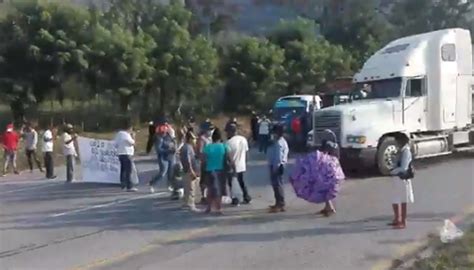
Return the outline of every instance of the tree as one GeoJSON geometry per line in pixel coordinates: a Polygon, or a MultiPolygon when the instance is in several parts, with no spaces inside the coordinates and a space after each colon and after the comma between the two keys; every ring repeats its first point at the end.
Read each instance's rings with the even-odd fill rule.
{"type": "Polygon", "coordinates": [[[279,24],[275,28],[269,35],[270,41],[284,48],[288,42],[297,41],[312,41],[316,39],[317,30],[317,26],[315,22],[311,20],[300,18],[293,20],[281,20],[279,24]]]}
{"type": "Polygon", "coordinates": [[[386,42],[390,36],[390,30],[388,23],[376,12],[374,0],[348,0],[347,12],[338,16],[334,16],[323,18],[324,25],[323,32],[324,36],[329,42],[343,46],[348,51],[352,52],[359,66],[363,64],[363,62],[386,42]]]}
{"type": "Polygon", "coordinates": [[[144,21],[145,30],[155,42],[156,46],[151,51],[149,55],[151,63],[154,68],[150,88],[159,88],[160,98],[160,104],[159,109],[162,114],[173,105],[179,107],[185,100],[189,102],[194,98],[201,97],[211,93],[217,81],[217,77],[218,57],[217,52],[210,42],[202,36],[192,37],[188,30],[191,17],[191,13],[180,5],[174,4],[164,7],[158,8],[156,13],[149,17],[150,21],[144,21]]]}
{"type": "Polygon", "coordinates": [[[24,116],[25,108],[40,102],[47,96],[53,94],[53,90],[59,90],[56,95],[60,100],[64,95],[62,84],[66,77],[87,67],[87,62],[84,57],[84,46],[82,37],[89,21],[88,13],[82,9],[67,5],[30,1],[28,2],[13,2],[13,10],[0,23],[0,27],[2,35],[0,39],[0,84],[14,114],[17,119],[24,116]]]}
{"type": "Polygon", "coordinates": [[[316,87],[320,87],[328,81],[341,76],[351,75],[352,71],[351,67],[352,61],[351,55],[340,46],[333,45],[322,39],[307,41],[303,42],[299,41],[295,41],[288,43],[285,49],[285,68],[288,74],[287,79],[288,85],[287,90],[287,94],[293,94],[300,93],[305,85],[316,87]]]}
{"type": "Polygon", "coordinates": [[[286,85],[283,80],[285,74],[283,65],[285,59],[284,54],[284,50],[264,39],[251,38],[247,38],[230,48],[229,52],[223,64],[223,75],[227,79],[226,90],[226,100],[227,108],[231,110],[238,109],[263,109],[270,105],[273,101],[283,93],[286,85]]]}
{"type": "Polygon", "coordinates": [[[427,0],[412,1],[406,0],[402,0],[395,4],[390,20],[396,27],[398,35],[403,36],[417,34],[442,29],[460,27],[474,31],[474,20],[473,11],[474,5],[472,1],[460,0],[445,0],[441,1],[427,0]]]}
{"type": "Polygon", "coordinates": [[[133,98],[139,95],[150,79],[151,74],[153,70],[147,57],[148,54],[155,45],[153,40],[145,33],[141,31],[134,33],[118,24],[112,25],[110,30],[99,24],[93,28],[93,40],[89,54],[91,61],[88,77],[90,83],[94,84],[99,87],[118,96],[120,101],[120,107],[123,112],[128,112],[130,108],[130,104],[133,98]]]}

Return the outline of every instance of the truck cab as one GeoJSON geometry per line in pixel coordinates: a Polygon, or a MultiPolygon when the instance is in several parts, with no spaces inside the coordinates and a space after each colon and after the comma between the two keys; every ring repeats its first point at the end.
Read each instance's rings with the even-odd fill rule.
{"type": "Polygon", "coordinates": [[[377,166],[381,174],[388,174],[393,167],[398,149],[394,138],[394,134],[403,134],[411,139],[413,153],[415,158],[422,158],[452,153],[456,148],[472,144],[472,86],[473,82],[471,37],[469,30],[459,29],[447,29],[403,38],[391,42],[368,59],[361,70],[353,78],[359,98],[351,99],[349,103],[334,106],[317,111],[313,114],[315,126],[311,135],[311,144],[318,146],[321,142],[321,134],[328,128],[336,134],[341,148],[341,161],[344,167],[366,167],[377,166]]]}

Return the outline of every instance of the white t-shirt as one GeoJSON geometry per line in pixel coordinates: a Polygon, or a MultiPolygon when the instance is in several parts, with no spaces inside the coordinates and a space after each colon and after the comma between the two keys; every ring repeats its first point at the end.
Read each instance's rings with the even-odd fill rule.
{"type": "Polygon", "coordinates": [[[75,156],[77,155],[74,143],[75,142],[71,139],[73,138],[69,133],[65,132],[63,135],[63,154],[66,156],[71,155],[75,156]],[[70,143],[67,143],[68,142],[70,143]]]}
{"type": "Polygon", "coordinates": [[[267,120],[262,120],[259,125],[259,134],[262,135],[269,135],[270,133],[270,122],[267,120]]]}
{"type": "Polygon", "coordinates": [[[117,155],[124,155],[133,156],[134,154],[134,149],[135,141],[132,137],[130,133],[126,131],[119,131],[116,136],[114,140],[116,145],[117,145],[117,155]]]}
{"type": "Polygon", "coordinates": [[[248,152],[249,148],[247,140],[244,136],[236,135],[227,141],[227,144],[229,148],[229,153],[230,157],[234,163],[235,164],[236,172],[238,173],[247,171],[246,170],[246,153],[248,152]]]}
{"type": "Polygon", "coordinates": [[[52,130],[46,130],[43,135],[42,150],[42,152],[53,152],[53,146],[54,148],[53,141],[53,135],[51,131],[52,130]],[[48,140],[48,142],[44,141],[47,140],[48,140]]]}

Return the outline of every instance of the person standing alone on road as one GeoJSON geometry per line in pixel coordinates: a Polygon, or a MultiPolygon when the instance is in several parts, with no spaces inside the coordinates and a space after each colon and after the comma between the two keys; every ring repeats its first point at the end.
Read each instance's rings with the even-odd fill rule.
{"type": "Polygon", "coordinates": [[[24,139],[26,144],[25,147],[26,155],[28,163],[30,170],[30,172],[33,172],[33,162],[34,160],[38,168],[42,173],[44,171],[43,170],[39,159],[36,153],[38,141],[38,134],[36,130],[34,128],[31,123],[28,123],[23,134],[24,139]]]}
{"type": "Polygon", "coordinates": [[[54,141],[53,128],[52,123],[49,128],[45,130],[45,131],[42,137],[42,149],[46,174],[46,178],[49,179],[55,179],[56,177],[54,174],[54,159],[53,159],[54,141]]]}
{"type": "Polygon", "coordinates": [[[242,136],[237,134],[237,129],[238,129],[236,125],[230,125],[228,129],[228,139],[227,144],[229,152],[229,156],[231,163],[232,167],[231,171],[228,175],[228,182],[230,189],[232,197],[232,204],[237,205],[240,203],[238,198],[232,193],[232,180],[236,176],[243,194],[243,202],[248,205],[251,201],[251,198],[248,192],[246,185],[244,181],[244,173],[246,172],[247,154],[249,150],[248,142],[246,138],[242,136]]]}
{"type": "Polygon", "coordinates": [[[288,160],[289,148],[287,142],[283,136],[284,130],[283,126],[278,125],[274,127],[273,133],[275,137],[271,146],[270,147],[268,155],[268,159],[270,171],[270,176],[275,198],[275,205],[270,206],[269,211],[270,213],[285,212],[285,203],[283,183],[283,175],[285,170],[285,166],[288,160]]]}
{"type": "Polygon", "coordinates": [[[63,153],[66,159],[66,183],[70,183],[75,180],[74,179],[74,165],[77,154],[75,147],[75,143],[77,139],[77,134],[74,133],[74,129],[72,125],[71,124],[67,124],[64,131],[63,136],[63,153]]]}
{"type": "Polygon", "coordinates": [[[412,184],[413,173],[412,162],[412,154],[410,149],[409,140],[407,136],[400,134],[398,134],[395,138],[399,147],[397,167],[392,170],[391,175],[399,177],[392,180],[393,185],[392,189],[394,193],[392,206],[394,214],[394,220],[389,225],[393,226],[396,229],[402,229],[406,228],[407,208],[407,203],[414,203],[414,196],[412,184]]]}
{"type": "Polygon", "coordinates": [[[127,121],[123,129],[116,134],[114,141],[117,147],[117,154],[119,159],[120,165],[120,181],[122,190],[137,191],[137,188],[133,186],[131,181],[132,171],[132,158],[134,154],[135,150],[135,142],[134,135],[132,131],[132,125],[127,121]]]}
{"type": "Polygon", "coordinates": [[[185,138],[185,143],[180,151],[180,158],[183,168],[185,174],[184,193],[184,203],[183,207],[185,207],[194,212],[198,211],[195,204],[195,193],[196,185],[199,180],[198,171],[199,173],[199,167],[197,158],[195,153],[196,141],[196,137],[192,131],[187,131],[185,138]]]}
{"type": "Polygon", "coordinates": [[[4,177],[7,173],[9,166],[12,167],[15,174],[19,174],[16,163],[18,144],[20,138],[18,134],[14,129],[14,124],[7,124],[6,130],[1,139],[2,144],[4,151],[4,160],[3,175],[4,177]]]}
{"type": "Polygon", "coordinates": [[[270,134],[270,130],[271,124],[268,118],[264,115],[263,114],[262,118],[259,123],[259,145],[260,145],[259,149],[261,153],[267,153],[268,143],[269,145],[270,134]]]}

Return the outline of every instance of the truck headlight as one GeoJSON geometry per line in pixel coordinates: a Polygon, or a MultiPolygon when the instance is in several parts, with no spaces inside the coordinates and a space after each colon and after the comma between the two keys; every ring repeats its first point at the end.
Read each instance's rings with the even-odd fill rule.
{"type": "Polygon", "coordinates": [[[367,139],[365,136],[353,136],[349,135],[348,137],[347,135],[347,143],[364,144],[366,143],[367,139]]]}

